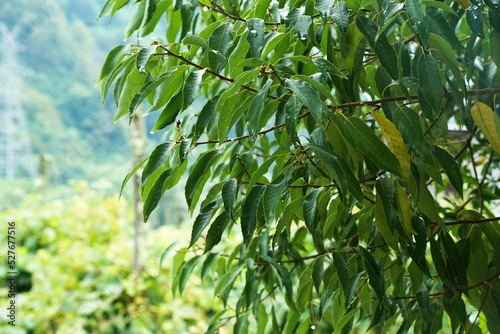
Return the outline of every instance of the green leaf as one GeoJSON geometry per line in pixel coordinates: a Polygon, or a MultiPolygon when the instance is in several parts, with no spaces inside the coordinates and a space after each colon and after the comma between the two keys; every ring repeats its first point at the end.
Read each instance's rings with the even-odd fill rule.
{"type": "Polygon", "coordinates": [[[312,20],[311,16],[303,15],[301,15],[295,24],[294,27],[296,31],[297,35],[299,39],[302,43],[306,44],[309,36],[309,31],[312,24],[312,20]]]}
{"type": "Polygon", "coordinates": [[[386,179],[380,178],[376,180],[376,187],[377,195],[380,195],[381,202],[384,212],[387,223],[391,232],[394,233],[394,229],[396,224],[397,215],[398,211],[397,206],[397,198],[396,189],[393,184],[386,179]]]}
{"type": "Polygon", "coordinates": [[[190,73],[185,83],[183,91],[183,109],[188,108],[193,102],[196,97],[200,94],[201,90],[202,78],[205,72],[204,68],[203,70],[195,71],[190,73]]]}
{"type": "Polygon", "coordinates": [[[222,195],[224,206],[225,211],[228,215],[230,217],[234,220],[233,215],[234,204],[237,188],[237,182],[235,179],[231,179],[227,181],[223,184],[222,191],[222,195]]]}
{"type": "Polygon", "coordinates": [[[318,124],[322,124],[321,119],[322,112],[324,103],[321,100],[317,92],[312,88],[310,84],[300,80],[292,80],[288,79],[286,82],[286,86],[293,91],[308,108],[314,118],[318,124]]]}
{"type": "Polygon", "coordinates": [[[484,37],[483,28],[483,21],[482,17],[483,11],[482,1],[477,1],[477,4],[470,6],[465,10],[466,14],[466,19],[469,26],[472,32],[478,36],[482,38],[484,37]]]}
{"type": "Polygon", "coordinates": [[[338,27],[344,36],[347,32],[347,31],[349,23],[349,14],[348,9],[345,3],[345,1],[337,1],[336,5],[332,8],[331,15],[335,23],[338,27]]]}
{"type": "Polygon", "coordinates": [[[368,42],[372,48],[375,48],[375,41],[378,30],[378,28],[376,24],[372,21],[366,17],[358,15],[357,14],[355,21],[356,26],[363,35],[368,42]]]}
{"type": "Polygon", "coordinates": [[[257,185],[252,188],[248,193],[243,203],[241,218],[241,226],[244,242],[247,246],[255,230],[257,223],[257,210],[260,199],[265,190],[265,186],[257,185]]]}
{"type": "Polygon", "coordinates": [[[259,116],[264,106],[265,101],[267,97],[269,88],[273,82],[269,78],[259,92],[255,97],[252,102],[248,111],[247,120],[247,127],[251,138],[253,141],[257,137],[257,133],[259,130],[259,116]]]}
{"type": "Polygon", "coordinates": [[[422,1],[420,0],[405,0],[405,5],[410,23],[413,29],[418,30],[418,29],[423,21],[424,14],[422,1]]]}
{"type": "Polygon", "coordinates": [[[161,113],[156,122],[151,132],[154,132],[162,129],[169,125],[173,124],[179,114],[183,109],[183,92],[181,91],[172,98],[168,103],[161,113]]]}
{"type": "Polygon", "coordinates": [[[144,1],[139,2],[138,6],[136,11],[129,22],[129,24],[127,27],[125,35],[125,40],[129,38],[132,34],[133,33],[140,28],[144,19],[149,1],[144,0],[144,1]]]}
{"type": "Polygon", "coordinates": [[[333,262],[339,278],[346,300],[346,304],[350,304],[350,300],[348,300],[349,282],[349,273],[344,259],[340,254],[336,252],[332,252],[333,262]]]}
{"type": "Polygon", "coordinates": [[[146,79],[146,75],[141,73],[136,69],[134,68],[131,73],[128,74],[125,84],[118,103],[118,109],[113,121],[114,124],[117,120],[128,113],[130,105],[136,93],[138,93],[142,87],[146,79]]]}
{"type": "Polygon", "coordinates": [[[386,69],[389,74],[394,80],[398,80],[397,57],[396,53],[393,47],[389,42],[384,33],[376,39],[375,44],[375,51],[376,55],[382,66],[386,69]]]}
{"type": "Polygon", "coordinates": [[[298,74],[293,76],[292,75],[291,79],[296,79],[301,80],[311,85],[314,89],[318,90],[321,94],[327,98],[332,102],[336,101],[335,100],[335,99],[328,89],[321,83],[318,81],[308,76],[298,74]]]}
{"type": "Polygon", "coordinates": [[[161,271],[162,265],[165,259],[174,247],[179,241],[176,241],[174,242],[168,246],[162,254],[160,258],[159,267],[159,271],[161,271]]]}
{"type": "Polygon", "coordinates": [[[296,129],[299,115],[303,105],[302,101],[296,96],[298,95],[293,95],[287,102],[285,105],[285,126],[288,134],[293,143],[295,142],[296,134],[296,129]]]}
{"type": "Polygon", "coordinates": [[[233,24],[232,22],[228,22],[221,25],[216,28],[212,33],[208,39],[208,44],[211,49],[219,52],[221,56],[226,57],[230,46],[233,39],[232,32],[232,28],[233,24]]]}
{"type": "Polygon", "coordinates": [[[186,45],[193,45],[204,48],[205,49],[210,51],[212,50],[205,39],[204,39],[199,36],[193,35],[189,35],[191,36],[186,36],[182,41],[183,44],[186,45]]]}
{"type": "Polygon", "coordinates": [[[493,110],[485,104],[481,102],[477,102],[472,106],[471,113],[474,122],[487,138],[493,150],[500,154],[500,129],[495,129],[495,116],[493,110]]]}
{"type": "Polygon", "coordinates": [[[119,198],[121,198],[122,193],[125,186],[133,175],[137,172],[137,170],[150,158],[148,157],[143,157],[145,158],[141,159],[127,175],[124,179],[120,190],[119,198]]]}
{"type": "MultiPolygon", "coordinates": [[[[204,282],[208,274],[210,269],[211,269],[213,264],[217,258],[222,254],[219,253],[211,253],[207,255],[205,260],[203,263],[201,271],[201,281],[204,282]]],[[[208,239],[208,234],[207,237],[208,239]]]]}
{"type": "Polygon", "coordinates": [[[247,24],[248,30],[247,40],[250,46],[250,50],[252,57],[260,59],[261,55],[265,42],[265,31],[264,20],[258,18],[255,18],[247,20],[247,24]]]}
{"type": "Polygon", "coordinates": [[[422,97],[426,99],[432,108],[434,113],[438,114],[443,104],[443,88],[442,88],[440,71],[436,61],[430,54],[423,54],[418,60],[417,70],[419,82],[419,102],[422,97]]]}
{"type": "Polygon", "coordinates": [[[364,258],[364,264],[366,271],[368,275],[370,285],[374,290],[378,298],[380,304],[384,303],[386,294],[385,289],[384,276],[383,271],[378,261],[373,257],[371,253],[361,246],[357,247],[359,254],[364,258]]]}
{"type": "Polygon", "coordinates": [[[334,2],[334,0],[317,0],[315,3],[315,7],[316,9],[322,17],[323,21],[327,21],[333,6],[334,2]]]}
{"type": "Polygon", "coordinates": [[[209,225],[214,213],[220,205],[220,201],[214,201],[204,207],[196,218],[194,222],[191,234],[191,239],[188,248],[190,248],[194,245],[201,235],[205,227],[209,225]]]}
{"type": "Polygon", "coordinates": [[[193,271],[194,267],[200,259],[201,257],[202,256],[198,255],[192,258],[182,266],[182,270],[179,277],[179,290],[180,294],[182,294],[190,274],[193,271]]]}
{"type": "Polygon", "coordinates": [[[110,51],[102,67],[102,68],[98,81],[99,82],[108,76],[113,70],[118,60],[122,58],[123,54],[124,56],[128,47],[127,45],[118,45],[110,51]]]}
{"type": "Polygon", "coordinates": [[[220,97],[220,95],[218,95],[213,98],[207,101],[207,102],[200,112],[199,116],[198,116],[195,128],[195,133],[196,139],[200,137],[212,118],[214,112],[218,101],[220,97]]]}
{"type": "Polygon", "coordinates": [[[359,202],[363,202],[364,198],[358,181],[350,168],[344,158],[330,151],[326,148],[322,146],[309,143],[308,146],[310,146],[314,149],[332,177],[339,186],[341,194],[342,193],[344,197],[348,190],[354,195],[359,202]]]}
{"type": "Polygon", "coordinates": [[[386,180],[377,179],[377,190],[375,208],[375,216],[377,229],[380,233],[387,244],[399,255],[400,251],[398,245],[398,236],[394,229],[395,229],[397,208],[395,208],[395,188],[386,180]]]}
{"type": "Polygon", "coordinates": [[[156,53],[157,45],[150,45],[152,46],[145,47],[141,49],[138,53],[138,55],[136,61],[136,67],[138,71],[144,74],[146,73],[146,64],[151,56],[156,53]]]}
{"type": "Polygon", "coordinates": [[[430,145],[425,138],[420,123],[420,118],[416,112],[406,107],[398,107],[395,112],[393,119],[398,129],[401,134],[406,145],[417,157],[431,165],[433,164],[433,159],[431,153],[431,149],[430,145]]]}
{"type": "Polygon", "coordinates": [[[211,250],[220,242],[225,227],[229,219],[227,212],[223,212],[214,220],[209,229],[207,233],[204,254],[211,250]]]}
{"type": "Polygon", "coordinates": [[[347,78],[342,72],[330,62],[328,60],[321,58],[316,58],[311,61],[321,70],[331,75],[332,76],[338,76],[342,78],[347,78]]]}
{"type": "Polygon", "coordinates": [[[183,90],[171,99],[160,115],[152,131],[152,132],[160,130],[174,123],[178,115],[192,104],[195,98],[200,94],[201,90],[202,77],[206,70],[200,70],[198,71],[194,71],[190,73],[185,83],[183,90]]]}
{"type": "Polygon", "coordinates": [[[433,155],[436,157],[448,176],[451,183],[462,198],[463,196],[463,182],[461,172],[459,167],[456,161],[452,155],[446,150],[438,146],[433,145],[432,150],[433,155]]]}
{"type": "Polygon", "coordinates": [[[287,181],[284,174],[280,174],[276,179],[272,181],[272,183],[267,186],[263,196],[263,200],[264,210],[266,217],[270,217],[273,214],[277,204],[280,200],[281,194],[287,187],[287,181]]]}
{"type": "Polygon", "coordinates": [[[144,222],[147,222],[150,215],[156,208],[164,192],[164,184],[167,179],[171,176],[172,169],[170,168],[161,173],[154,183],[151,188],[147,193],[146,197],[144,201],[144,205],[143,212],[144,222]]]}
{"type": "Polygon", "coordinates": [[[141,182],[142,187],[154,171],[163,166],[167,163],[168,157],[174,145],[170,142],[166,143],[163,143],[157,146],[150,155],[149,160],[144,169],[142,173],[141,182]]]}
{"type": "Polygon", "coordinates": [[[195,163],[190,169],[188,178],[186,182],[185,193],[186,201],[191,212],[193,211],[195,205],[198,198],[196,198],[195,193],[197,189],[203,188],[205,181],[204,176],[208,173],[212,165],[222,153],[222,150],[213,150],[205,153],[201,155],[195,163]]]}
{"type": "Polygon", "coordinates": [[[182,87],[184,73],[189,66],[184,65],[179,67],[168,76],[165,80],[158,88],[158,93],[153,105],[145,114],[146,115],[153,111],[157,110],[167,104],[174,94],[178,92],[182,87]]]}
{"type": "Polygon", "coordinates": [[[314,189],[316,190],[311,191],[306,197],[303,204],[303,208],[304,220],[307,227],[311,234],[315,234],[314,225],[316,209],[317,204],[316,203],[317,198],[319,194],[319,189],[314,189]]]}
{"type": "Polygon", "coordinates": [[[320,293],[320,286],[322,281],[324,262],[324,256],[319,256],[314,262],[312,274],[312,278],[314,286],[319,296],[320,293]]]}
{"type": "Polygon", "coordinates": [[[333,119],[345,139],[371,159],[380,169],[385,170],[397,175],[402,176],[399,161],[386,145],[384,145],[381,141],[365,123],[361,119],[353,117],[347,118],[342,115],[335,115],[333,119]]]}

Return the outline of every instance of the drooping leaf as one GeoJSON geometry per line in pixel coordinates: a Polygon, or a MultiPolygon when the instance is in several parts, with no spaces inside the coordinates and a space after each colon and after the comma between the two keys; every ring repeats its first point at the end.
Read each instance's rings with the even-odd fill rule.
{"type": "Polygon", "coordinates": [[[428,102],[436,115],[439,113],[443,103],[443,90],[441,80],[440,70],[436,61],[430,54],[425,54],[419,57],[417,67],[419,83],[419,98],[425,98],[428,102]]]}
{"type": "Polygon", "coordinates": [[[472,107],[471,112],[474,122],[479,128],[483,133],[490,143],[492,149],[499,153],[500,153],[500,135],[498,130],[500,130],[495,128],[495,116],[492,110],[485,104],[481,102],[476,102],[472,107]]]}
{"type": "Polygon", "coordinates": [[[400,163],[403,175],[406,179],[409,175],[410,169],[410,159],[407,148],[404,142],[403,138],[401,134],[398,130],[396,126],[383,115],[376,111],[373,111],[372,114],[380,128],[390,148],[392,153],[396,156],[400,163]]]}
{"type": "Polygon", "coordinates": [[[199,214],[194,221],[192,230],[190,243],[188,247],[189,249],[194,245],[201,235],[205,227],[209,225],[212,218],[216,209],[220,206],[220,201],[214,201],[203,208],[199,214]]]}
{"type": "Polygon", "coordinates": [[[265,33],[264,20],[258,18],[254,18],[247,21],[248,32],[247,39],[250,46],[250,50],[252,55],[252,57],[260,59],[262,51],[265,41],[265,33]]]}
{"type": "Polygon", "coordinates": [[[368,126],[360,119],[353,117],[347,118],[343,116],[335,116],[333,120],[346,140],[351,143],[373,161],[380,169],[389,171],[397,175],[401,175],[401,168],[398,160],[386,145],[384,145],[368,126]]]}
{"type": "Polygon", "coordinates": [[[241,217],[241,226],[243,238],[245,243],[248,244],[254,232],[257,225],[257,210],[260,199],[265,190],[265,186],[257,185],[252,188],[246,197],[243,205],[241,217]]]}
{"type": "Polygon", "coordinates": [[[437,159],[445,171],[449,178],[451,183],[462,198],[463,196],[463,182],[461,172],[459,167],[456,161],[450,153],[444,149],[438,146],[433,145],[432,152],[437,159]]]}
{"type": "Polygon", "coordinates": [[[224,206],[225,211],[228,215],[229,217],[233,218],[233,214],[234,204],[236,194],[237,186],[237,182],[235,179],[231,179],[227,181],[223,184],[222,191],[222,195],[224,206]]]}
{"type": "Polygon", "coordinates": [[[308,108],[317,123],[322,124],[321,117],[324,103],[320,99],[318,93],[312,88],[310,84],[300,80],[286,80],[286,86],[291,89],[308,108]]]}

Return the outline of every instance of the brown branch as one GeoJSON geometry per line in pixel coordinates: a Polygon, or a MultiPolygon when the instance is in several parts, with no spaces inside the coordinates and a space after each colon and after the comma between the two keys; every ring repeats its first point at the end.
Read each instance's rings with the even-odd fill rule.
{"type": "Polygon", "coordinates": [[[237,159],[241,165],[249,179],[250,181],[251,177],[251,176],[248,171],[246,167],[242,161],[241,160],[239,156],[236,156],[237,159]]]}

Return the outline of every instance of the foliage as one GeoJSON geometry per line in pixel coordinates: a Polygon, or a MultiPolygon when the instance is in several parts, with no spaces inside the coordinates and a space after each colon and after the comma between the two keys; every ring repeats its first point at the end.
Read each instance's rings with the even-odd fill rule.
{"type": "MultiPolygon", "coordinates": [[[[2,221],[8,221],[14,217],[17,225],[16,246],[18,275],[16,301],[17,312],[16,327],[13,328],[4,321],[0,326],[0,332],[9,333],[203,333],[210,315],[220,310],[220,306],[214,305],[209,294],[202,289],[200,281],[192,279],[200,275],[193,274],[189,290],[184,293],[182,299],[173,300],[170,278],[172,274],[172,266],[166,261],[159,270],[160,256],[165,242],[172,242],[182,237],[181,231],[170,227],[149,231],[145,239],[145,268],[137,278],[131,273],[133,224],[129,222],[133,214],[123,199],[120,204],[116,198],[103,198],[97,185],[92,188],[84,184],[75,184],[81,195],[46,203],[39,196],[31,195],[19,208],[8,210],[0,214],[2,221]]],[[[4,278],[0,289],[2,306],[8,303],[6,282],[4,278]]],[[[0,277],[5,277],[8,270],[6,262],[0,265],[0,277]]],[[[2,238],[2,243],[6,245],[6,233],[2,238]]]]}
{"type": "MultiPolygon", "coordinates": [[[[160,144],[144,161],[141,190],[146,221],[163,194],[186,174],[185,195],[191,214],[198,211],[189,246],[196,254],[183,259],[174,282],[182,289],[193,267],[215,267],[218,282],[214,294],[226,303],[232,318],[213,323],[206,332],[211,334],[225,325],[237,332],[282,333],[349,333],[351,329],[390,332],[436,333],[445,327],[456,333],[500,332],[500,228],[498,223],[500,120],[494,94],[500,91],[500,9],[498,1],[345,0],[213,1],[138,0],[125,36],[147,37],[164,14],[168,23],[164,38],[147,45],[121,45],[112,50],[103,66],[100,78],[103,100],[112,92],[117,105],[115,121],[124,116],[132,116],[140,103],[147,100],[156,122],[151,131],[164,131],[167,141],[160,144]],[[232,252],[220,254],[220,239],[239,229],[238,245],[232,252]],[[191,106],[198,99],[206,103],[200,109],[191,106]]],[[[131,1],[107,0],[102,12],[112,14],[131,1]]]]}

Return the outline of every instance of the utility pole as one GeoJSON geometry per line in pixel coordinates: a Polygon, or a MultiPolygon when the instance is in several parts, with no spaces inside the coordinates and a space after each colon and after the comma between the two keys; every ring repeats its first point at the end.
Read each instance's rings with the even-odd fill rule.
{"type": "Polygon", "coordinates": [[[16,40],[18,32],[16,29],[9,31],[5,24],[0,24],[0,121],[0,178],[6,178],[8,181],[14,179],[16,171],[20,168],[33,178],[37,178],[37,173],[34,162],[31,143],[24,113],[22,109],[22,98],[19,87],[20,74],[21,70],[17,60],[20,48],[19,44],[16,40]]]}

